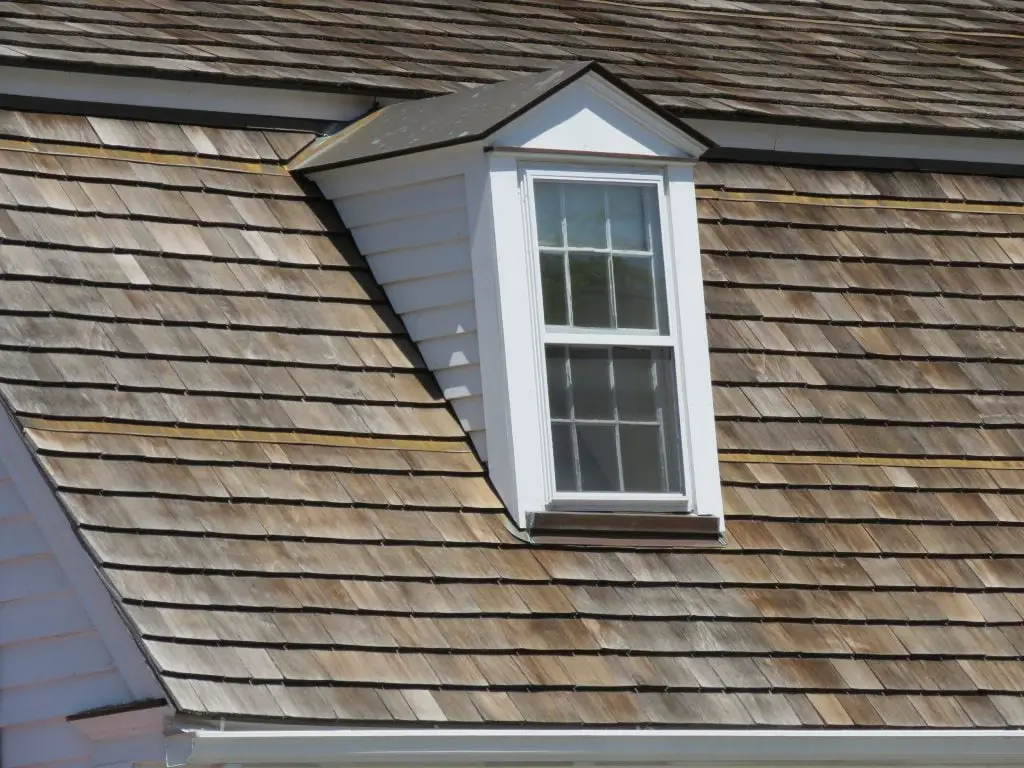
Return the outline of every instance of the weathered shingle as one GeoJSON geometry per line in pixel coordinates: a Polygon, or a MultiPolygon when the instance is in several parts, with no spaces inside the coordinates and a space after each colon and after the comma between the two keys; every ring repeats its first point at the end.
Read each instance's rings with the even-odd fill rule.
{"type": "MultiPolygon", "coordinates": [[[[541,72],[565,60],[597,60],[666,107],[692,116],[770,118],[796,122],[1021,135],[1024,107],[1019,32],[1023,18],[1018,7],[999,8],[942,0],[925,4],[904,0],[866,5],[855,1],[783,3],[773,0],[711,3],[701,0],[648,3],[519,0],[461,3],[415,0],[399,2],[330,0],[299,6],[281,1],[200,3],[166,0],[156,4],[102,0],[85,4],[57,0],[9,3],[0,12],[0,61],[11,64],[198,78],[212,81],[283,85],[322,90],[422,96],[504,79],[515,73],[541,72]]],[[[94,122],[90,127],[44,120],[36,129],[30,117],[7,119],[54,141],[92,141],[94,133],[109,141],[186,151],[193,147],[234,156],[266,157],[266,137],[233,137],[230,132],[94,122]]],[[[276,135],[276,151],[293,149],[295,142],[276,135]]]]}
{"type": "Polygon", "coordinates": [[[0,153],[0,389],[179,709],[202,715],[325,722],[793,727],[1020,727],[1024,611],[1024,431],[1019,267],[1024,187],[1018,179],[947,174],[838,171],[717,163],[698,166],[700,217],[728,538],[726,547],[673,550],[528,546],[507,532],[504,513],[468,443],[335,214],[284,170],[281,135],[8,112],[1,121],[22,133],[0,153]],[[202,133],[218,150],[146,147],[202,133]]]}

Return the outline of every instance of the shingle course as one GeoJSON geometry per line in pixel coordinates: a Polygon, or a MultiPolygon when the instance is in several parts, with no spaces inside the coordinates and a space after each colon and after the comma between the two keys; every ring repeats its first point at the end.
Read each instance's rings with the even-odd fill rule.
{"type": "MultiPolygon", "coordinates": [[[[541,72],[564,60],[598,60],[668,108],[694,116],[759,118],[904,129],[1020,134],[1024,127],[1024,92],[1018,39],[1022,17],[1017,7],[995,10],[952,0],[928,3],[805,2],[796,4],[762,0],[710,4],[693,0],[638,2],[557,2],[533,0],[473,2],[312,0],[299,4],[274,1],[201,3],[166,0],[158,4],[106,1],[81,4],[60,0],[8,3],[0,12],[0,61],[23,66],[78,66],[119,73],[163,75],[330,90],[422,96],[504,79],[516,73],[541,72]]],[[[61,141],[107,141],[256,158],[268,152],[268,137],[232,136],[231,131],[168,127],[96,119],[86,126],[28,117],[10,118],[3,124],[61,141]]],[[[299,140],[275,134],[276,151],[291,151],[299,140]]]]}
{"type": "Polygon", "coordinates": [[[1017,279],[1022,186],[1013,178],[807,169],[720,163],[698,165],[701,226],[728,538],[726,547],[678,550],[528,546],[512,535],[475,455],[334,213],[282,169],[295,137],[222,128],[207,137],[217,154],[180,147],[154,158],[150,145],[207,135],[202,128],[3,113],[27,144],[0,154],[0,266],[0,389],[179,709],[202,715],[329,722],[787,727],[1019,727],[1024,569],[1024,435],[1017,279]],[[105,135],[127,145],[94,155],[105,135]],[[259,156],[259,170],[237,165],[250,149],[259,156]],[[275,218],[245,219],[254,204],[275,218]]]}

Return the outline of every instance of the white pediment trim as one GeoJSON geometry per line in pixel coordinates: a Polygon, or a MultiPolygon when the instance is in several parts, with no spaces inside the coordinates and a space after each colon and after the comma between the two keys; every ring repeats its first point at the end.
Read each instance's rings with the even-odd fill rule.
{"type": "Polygon", "coordinates": [[[581,78],[555,93],[491,136],[486,144],[501,147],[609,155],[625,155],[694,160],[708,148],[693,137],[633,98],[596,72],[589,72],[581,78]]]}

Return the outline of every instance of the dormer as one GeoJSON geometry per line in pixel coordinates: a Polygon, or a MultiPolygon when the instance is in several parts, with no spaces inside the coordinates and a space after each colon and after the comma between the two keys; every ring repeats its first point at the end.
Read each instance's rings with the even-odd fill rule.
{"type": "Polygon", "coordinates": [[[310,175],[335,205],[480,454],[521,535],[535,540],[664,542],[718,539],[723,526],[692,164],[708,146],[707,141],[597,65],[583,63],[440,97],[385,106],[305,151],[292,166],[310,175]]]}

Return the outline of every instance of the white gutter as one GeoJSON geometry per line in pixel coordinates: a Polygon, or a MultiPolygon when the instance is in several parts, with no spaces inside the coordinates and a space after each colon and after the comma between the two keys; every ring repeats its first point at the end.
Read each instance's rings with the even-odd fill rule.
{"type": "Polygon", "coordinates": [[[361,765],[425,766],[436,765],[639,765],[705,766],[746,765],[954,765],[989,766],[1024,765],[1024,731],[974,730],[771,731],[759,730],[364,730],[228,731],[192,731],[168,738],[167,766],[338,766],[361,765]]]}

